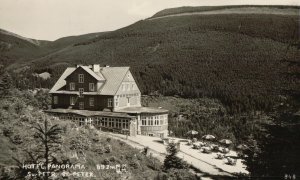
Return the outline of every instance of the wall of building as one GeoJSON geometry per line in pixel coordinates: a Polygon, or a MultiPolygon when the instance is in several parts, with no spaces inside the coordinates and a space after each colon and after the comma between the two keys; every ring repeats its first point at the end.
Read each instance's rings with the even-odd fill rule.
{"type": "Polygon", "coordinates": [[[84,88],[84,92],[91,92],[89,89],[89,83],[94,83],[94,90],[93,92],[95,92],[97,88],[97,83],[98,81],[92,76],[83,69],[80,67],[79,67],[71,74],[65,79],[66,81],[66,85],[64,89],[69,91],[70,89],[70,84],[71,82],[75,83],[75,90],[73,91],[79,91],[79,88],[84,88]],[[79,83],[79,74],[83,74],[84,76],[84,83],[79,83]]]}
{"type": "Polygon", "coordinates": [[[130,71],[128,71],[119,88],[114,98],[114,101],[118,103],[116,104],[115,102],[115,109],[118,109],[126,107],[140,107],[141,105],[141,93],[130,71]]]}
{"type": "Polygon", "coordinates": [[[110,98],[113,102],[113,96],[108,96],[100,95],[102,96],[90,95],[85,95],[82,97],[78,97],[77,95],[61,94],[52,94],[52,108],[60,108],[67,109],[65,108],[79,109],[79,103],[82,102],[84,103],[84,109],[87,110],[97,110],[101,111],[105,109],[113,110],[113,107],[108,107],[108,101],[110,98]],[[71,96],[75,97],[75,104],[73,105],[70,104],[70,100],[71,96]],[[91,97],[94,98],[94,106],[90,106],[89,100],[91,97]],[[54,96],[57,96],[58,100],[58,104],[54,104],[54,96]]]}
{"type": "Polygon", "coordinates": [[[52,94],[52,108],[61,108],[65,109],[69,107],[70,105],[70,95],[66,94],[52,94]],[[58,99],[58,100],[57,104],[54,104],[54,99],[55,95],[58,99]]]}
{"type": "Polygon", "coordinates": [[[167,113],[163,114],[154,114],[150,113],[152,114],[141,114],[140,116],[140,120],[138,123],[140,127],[140,132],[142,135],[153,136],[162,137],[166,137],[168,133],[168,115],[167,113]]]}
{"type": "Polygon", "coordinates": [[[115,132],[123,133],[127,134],[131,136],[136,136],[136,120],[132,118],[111,117],[105,116],[98,116],[86,117],[75,114],[69,113],[65,113],[67,114],[51,114],[62,120],[68,120],[72,121],[78,125],[79,126],[85,126],[87,125],[92,127],[93,126],[98,129],[101,130],[111,130],[115,132]]]}

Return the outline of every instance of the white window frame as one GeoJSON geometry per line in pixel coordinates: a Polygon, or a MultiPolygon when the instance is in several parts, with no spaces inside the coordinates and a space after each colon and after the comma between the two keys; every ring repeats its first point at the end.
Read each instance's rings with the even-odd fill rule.
{"type": "Polygon", "coordinates": [[[89,83],[89,90],[91,91],[95,91],[95,84],[93,83],[89,83]]]}
{"type": "Polygon", "coordinates": [[[80,83],[84,83],[84,74],[78,74],[78,82],[80,83]]]}
{"type": "Polygon", "coordinates": [[[74,96],[70,96],[70,105],[75,105],[75,97],[74,96]]]}
{"type": "Polygon", "coordinates": [[[108,104],[107,105],[108,107],[112,107],[113,103],[113,99],[111,98],[108,99],[108,104]]]}
{"type": "Polygon", "coordinates": [[[58,96],[54,96],[53,99],[53,104],[56,104],[54,105],[58,104],[58,96]]]}
{"type": "Polygon", "coordinates": [[[90,97],[89,100],[89,104],[90,106],[94,106],[94,97],[90,97]]]}
{"type": "Polygon", "coordinates": [[[84,102],[79,102],[79,109],[83,110],[84,108],[84,102]]]}
{"type": "Polygon", "coordinates": [[[72,82],[69,84],[70,88],[69,86],[70,90],[75,90],[75,84],[76,83],[72,82]]]}
{"type": "Polygon", "coordinates": [[[84,88],[79,88],[79,97],[83,97],[84,88]]]}

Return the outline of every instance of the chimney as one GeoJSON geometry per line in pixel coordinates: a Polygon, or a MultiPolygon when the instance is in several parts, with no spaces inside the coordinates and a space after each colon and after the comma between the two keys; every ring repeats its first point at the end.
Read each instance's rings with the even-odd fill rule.
{"type": "Polygon", "coordinates": [[[92,70],[95,72],[99,72],[100,70],[100,64],[93,64],[92,66],[92,70]]]}

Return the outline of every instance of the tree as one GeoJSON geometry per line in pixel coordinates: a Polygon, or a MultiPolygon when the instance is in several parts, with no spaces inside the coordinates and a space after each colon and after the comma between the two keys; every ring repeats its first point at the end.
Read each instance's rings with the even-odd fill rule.
{"type": "Polygon", "coordinates": [[[178,169],[186,169],[187,167],[187,165],[183,160],[176,156],[179,150],[178,149],[176,144],[174,143],[169,143],[169,145],[167,147],[167,151],[168,155],[166,157],[164,161],[164,168],[167,169],[175,168],[178,169]]]}
{"type": "Polygon", "coordinates": [[[6,72],[5,71],[3,75],[0,75],[3,77],[0,77],[0,96],[4,96],[8,94],[9,90],[10,89],[11,89],[13,85],[12,83],[12,79],[10,75],[6,72]]]}
{"type": "Polygon", "coordinates": [[[36,131],[34,135],[37,145],[37,149],[35,149],[31,152],[27,150],[24,151],[28,154],[28,159],[24,161],[29,164],[31,163],[36,164],[43,164],[43,169],[42,167],[38,167],[38,169],[24,169],[22,165],[24,164],[16,158],[14,158],[17,162],[20,169],[19,176],[23,177],[27,175],[28,172],[34,173],[38,173],[42,172],[44,174],[41,176],[45,178],[43,179],[48,179],[51,174],[50,173],[58,170],[53,170],[49,169],[48,165],[51,163],[55,162],[55,164],[58,164],[57,160],[55,156],[55,152],[57,152],[61,143],[61,139],[60,134],[62,130],[57,124],[52,126],[49,125],[49,119],[46,117],[42,126],[40,123],[33,127],[36,131]]]}
{"type": "Polygon", "coordinates": [[[300,154],[299,156],[300,148],[300,134],[299,130],[300,126],[300,117],[293,111],[289,111],[288,109],[284,109],[279,112],[278,113],[272,123],[267,123],[263,124],[265,131],[260,133],[262,134],[253,140],[250,140],[249,147],[245,152],[246,156],[244,156],[245,162],[249,171],[251,176],[256,177],[278,177],[283,179],[285,176],[292,177],[299,177],[300,167],[300,154]]]}

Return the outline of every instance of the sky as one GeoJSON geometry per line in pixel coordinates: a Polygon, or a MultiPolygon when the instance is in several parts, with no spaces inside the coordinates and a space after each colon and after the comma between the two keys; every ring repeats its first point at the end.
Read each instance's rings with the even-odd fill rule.
{"type": "Polygon", "coordinates": [[[135,22],[149,17],[161,10],[168,8],[184,6],[206,6],[229,5],[254,4],[257,5],[300,5],[300,0],[0,0],[0,28],[20,35],[25,37],[42,40],[53,40],[67,36],[84,34],[96,32],[111,31],[127,26],[135,22]]]}

